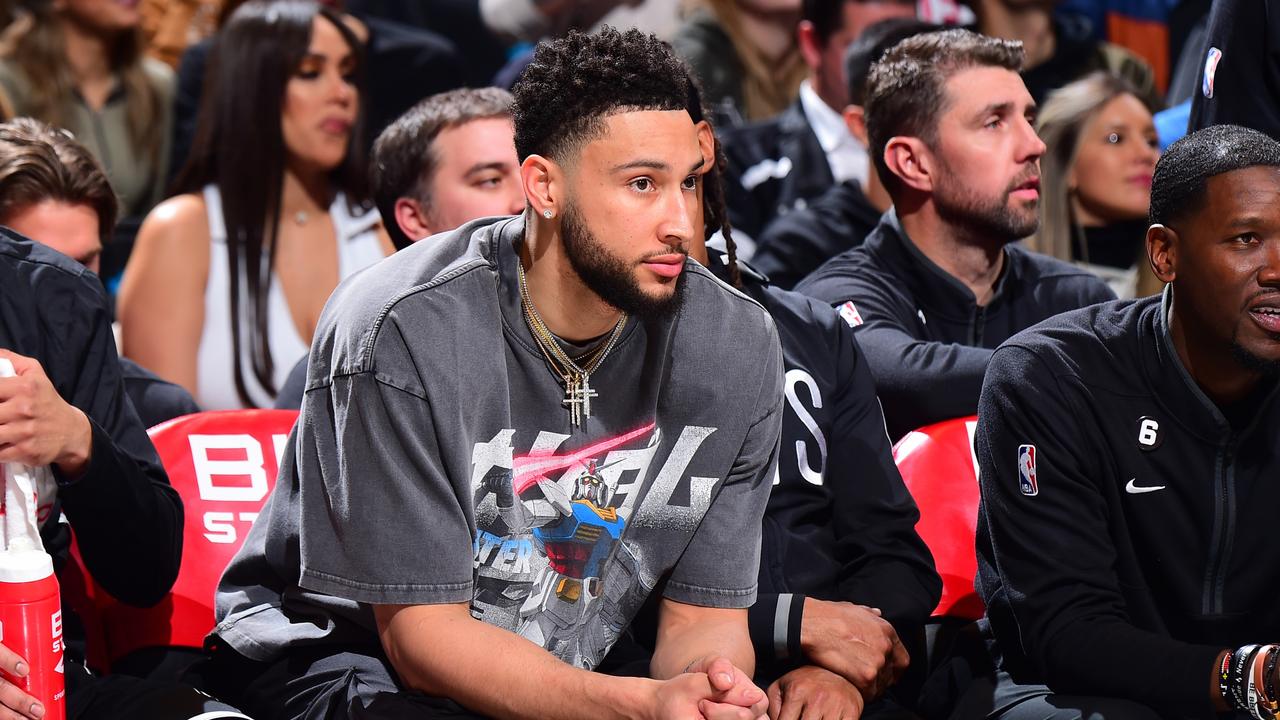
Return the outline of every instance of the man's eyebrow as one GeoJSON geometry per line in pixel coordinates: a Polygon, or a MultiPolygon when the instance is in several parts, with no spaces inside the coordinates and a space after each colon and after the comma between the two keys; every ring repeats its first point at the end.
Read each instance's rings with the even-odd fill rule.
{"type": "Polygon", "coordinates": [[[637,169],[648,169],[663,172],[671,170],[669,165],[661,160],[641,158],[614,166],[610,169],[610,173],[614,173],[637,169]]]}
{"type": "Polygon", "coordinates": [[[1013,102],[994,103],[984,106],[981,110],[975,113],[975,117],[981,118],[993,114],[997,114],[1002,115],[1007,114],[1013,110],[1013,102]]]}
{"type": "Polygon", "coordinates": [[[501,172],[506,170],[508,163],[499,161],[484,163],[486,162],[477,163],[467,169],[464,175],[469,176],[482,172],[491,170],[501,172]]]}

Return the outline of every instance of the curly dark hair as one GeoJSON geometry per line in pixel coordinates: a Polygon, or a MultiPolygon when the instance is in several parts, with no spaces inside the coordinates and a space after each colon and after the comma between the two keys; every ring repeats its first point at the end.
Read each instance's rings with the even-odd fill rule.
{"type": "Polygon", "coordinates": [[[634,30],[622,32],[607,26],[595,34],[573,31],[561,38],[539,44],[530,63],[513,89],[514,101],[512,108],[516,150],[521,163],[530,155],[538,154],[563,163],[565,154],[603,131],[603,119],[612,114],[629,111],[686,109],[688,82],[684,68],[668,44],[651,35],[634,30]]]}
{"type": "Polygon", "coordinates": [[[1252,167],[1280,167],[1280,144],[1265,133],[1235,125],[1215,125],[1196,131],[1173,143],[1160,158],[1154,171],[1149,208],[1149,219],[1152,224],[1173,225],[1204,208],[1207,181],[1210,177],[1252,167]]]}

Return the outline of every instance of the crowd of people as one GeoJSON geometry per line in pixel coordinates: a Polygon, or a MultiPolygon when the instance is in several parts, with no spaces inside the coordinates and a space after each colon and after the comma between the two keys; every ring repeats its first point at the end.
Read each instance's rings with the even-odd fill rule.
{"type": "MultiPolygon", "coordinates": [[[[61,568],[74,539],[91,577],[123,604],[153,606],[171,589],[182,557],[183,508],[144,430],[200,410],[276,407],[299,410],[273,490],[210,601],[218,617],[202,652],[90,668],[80,623],[67,611],[66,715],[76,720],[511,718],[1062,720],[1235,716],[1274,720],[1280,712],[1280,552],[1269,536],[1280,476],[1280,129],[1280,6],[1270,0],[1149,3],[1146,34],[1132,32],[1128,4],[1080,0],[588,0],[348,0],[12,0],[0,13],[0,351],[18,375],[0,379],[0,461],[51,467],[40,534],[61,568]],[[941,577],[916,527],[921,512],[894,462],[893,444],[916,429],[974,415],[977,587],[986,616],[938,643],[941,577]]],[[[0,717],[43,718],[48,709],[8,679],[0,679],[0,717]]],[[[16,680],[29,668],[0,638],[0,669],[16,680]]]]}

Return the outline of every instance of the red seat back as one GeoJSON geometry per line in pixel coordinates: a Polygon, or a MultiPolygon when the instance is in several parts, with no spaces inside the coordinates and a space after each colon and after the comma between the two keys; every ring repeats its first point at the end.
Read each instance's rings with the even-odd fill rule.
{"type": "MultiPolygon", "coordinates": [[[[292,410],[237,410],[203,412],[178,418],[152,428],[149,433],[172,484],[183,500],[185,515],[181,569],[171,592],[155,607],[140,609],[122,605],[87,578],[77,550],[72,549],[77,572],[64,572],[64,583],[73,597],[83,592],[81,602],[72,601],[73,607],[87,601],[90,618],[84,617],[95,666],[103,667],[137,649],[156,646],[199,647],[214,624],[214,591],[223,571],[238,549],[275,483],[281,454],[298,413],[292,410]],[[93,648],[96,639],[105,647],[93,648]]],[[[87,615],[84,607],[75,607],[82,616],[87,615]]]]}
{"type": "Polygon", "coordinates": [[[985,606],[973,587],[976,570],[975,536],[979,501],[978,470],[972,442],[976,416],[940,422],[909,433],[894,446],[894,457],[904,480],[919,507],[921,517],[916,529],[932,553],[943,584],[941,600],[933,616],[947,616],[973,620],[982,617],[985,606]]]}

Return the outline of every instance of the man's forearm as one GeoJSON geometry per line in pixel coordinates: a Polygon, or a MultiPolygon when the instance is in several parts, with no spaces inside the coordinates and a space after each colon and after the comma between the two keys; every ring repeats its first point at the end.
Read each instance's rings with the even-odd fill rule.
{"type": "MultiPolygon", "coordinates": [[[[726,658],[749,677],[754,674],[755,658],[747,626],[746,610],[712,610],[699,607],[698,620],[668,617],[671,613],[665,612],[651,663],[651,673],[654,678],[667,679],[686,672],[691,665],[704,658],[718,656],[726,658]],[[708,613],[714,613],[714,617],[708,617],[708,613]]],[[[663,607],[680,604],[669,603],[663,607]]]]}
{"type": "Polygon", "coordinates": [[[446,697],[487,716],[533,720],[558,720],[647,717],[656,683],[648,679],[613,677],[572,667],[522,637],[472,618],[464,606],[447,606],[461,611],[440,612],[444,607],[421,606],[398,609],[383,606],[376,609],[384,647],[403,684],[431,695],[446,697]]]}

